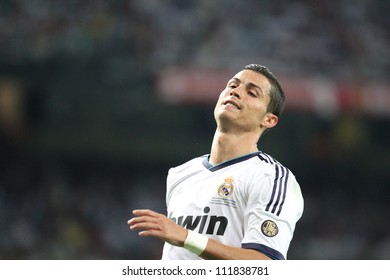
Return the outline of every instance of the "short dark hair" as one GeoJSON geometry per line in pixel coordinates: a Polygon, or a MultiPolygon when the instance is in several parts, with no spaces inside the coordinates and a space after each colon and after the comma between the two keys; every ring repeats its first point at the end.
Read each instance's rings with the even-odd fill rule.
{"type": "Polygon", "coordinates": [[[267,108],[267,112],[270,112],[279,117],[280,117],[284,109],[285,99],[285,95],[283,90],[282,89],[280,84],[277,79],[271,71],[266,67],[259,64],[249,64],[244,67],[245,70],[250,70],[255,71],[265,76],[268,80],[271,86],[270,91],[270,95],[271,99],[269,104],[267,108]]]}

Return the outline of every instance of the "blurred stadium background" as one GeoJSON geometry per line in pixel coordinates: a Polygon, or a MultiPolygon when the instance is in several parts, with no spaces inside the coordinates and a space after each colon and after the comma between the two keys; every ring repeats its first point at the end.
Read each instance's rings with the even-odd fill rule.
{"type": "Polygon", "coordinates": [[[212,112],[216,98],[227,80],[248,63],[258,63],[268,66],[281,80],[286,92],[288,104],[279,126],[260,141],[259,148],[272,155],[292,170],[299,179],[305,199],[305,213],[298,225],[289,253],[289,259],[390,259],[390,188],[390,100],[389,83],[390,63],[389,0],[300,1],[166,0],[65,1],[53,0],[1,0],[0,8],[0,259],[160,259],[162,243],[151,239],[141,239],[126,226],[131,210],[140,207],[165,212],[165,177],[169,168],[196,156],[208,153],[215,127],[212,112]]]}

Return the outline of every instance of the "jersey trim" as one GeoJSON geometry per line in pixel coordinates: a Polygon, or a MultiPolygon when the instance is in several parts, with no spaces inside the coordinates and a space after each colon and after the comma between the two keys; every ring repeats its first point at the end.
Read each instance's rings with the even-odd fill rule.
{"type": "Polygon", "coordinates": [[[265,211],[270,212],[279,216],[282,210],[285,200],[287,189],[287,185],[290,171],[274,159],[266,154],[262,153],[258,155],[261,160],[273,165],[274,165],[275,169],[275,177],[271,197],[266,207],[265,211]]]}
{"type": "Polygon", "coordinates": [[[245,249],[252,249],[256,250],[274,260],[285,260],[284,256],[279,252],[276,250],[269,247],[265,245],[254,243],[243,243],[241,247],[245,249]]]}
{"type": "Polygon", "coordinates": [[[216,171],[231,165],[241,162],[256,156],[259,156],[261,152],[256,152],[249,154],[245,155],[235,158],[225,161],[219,164],[215,165],[210,164],[209,159],[209,155],[205,155],[203,161],[203,166],[212,172],[216,171]]]}

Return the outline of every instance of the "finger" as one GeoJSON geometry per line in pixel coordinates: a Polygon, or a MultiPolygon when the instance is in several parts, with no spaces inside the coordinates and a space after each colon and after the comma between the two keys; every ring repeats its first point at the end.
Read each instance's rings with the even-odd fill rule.
{"type": "Polygon", "coordinates": [[[160,214],[156,212],[149,209],[136,209],[132,211],[132,214],[136,216],[150,216],[155,217],[159,215],[160,214]]]}
{"type": "Polygon", "coordinates": [[[154,237],[161,238],[161,235],[159,231],[151,230],[146,230],[144,231],[140,231],[138,234],[139,236],[144,237],[154,237]]]}
{"type": "Polygon", "coordinates": [[[149,230],[147,231],[153,230],[160,231],[161,229],[159,225],[155,223],[151,222],[139,222],[141,223],[132,224],[130,227],[131,230],[149,230]]]}
{"type": "Polygon", "coordinates": [[[140,217],[135,217],[127,221],[128,226],[129,225],[133,225],[138,223],[145,222],[156,223],[156,218],[148,216],[138,216],[140,217]]]}

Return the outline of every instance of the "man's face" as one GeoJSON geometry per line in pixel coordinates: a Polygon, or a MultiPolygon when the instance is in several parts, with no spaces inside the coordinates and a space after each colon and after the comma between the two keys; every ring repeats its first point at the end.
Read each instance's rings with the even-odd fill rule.
{"type": "Polygon", "coordinates": [[[265,126],[269,128],[277,124],[277,117],[271,113],[267,113],[267,107],[270,101],[269,91],[271,86],[266,77],[259,73],[251,70],[243,70],[235,75],[232,79],[229,80],[225,89],[221,92],[215,108],[214,113],[218,126],[222,129],[237,129],[244,132],[255,131],[260,131],[265,126]],[[276,118],[274,120],[274,124],[267,123],[269,117],[276,118]]]}

